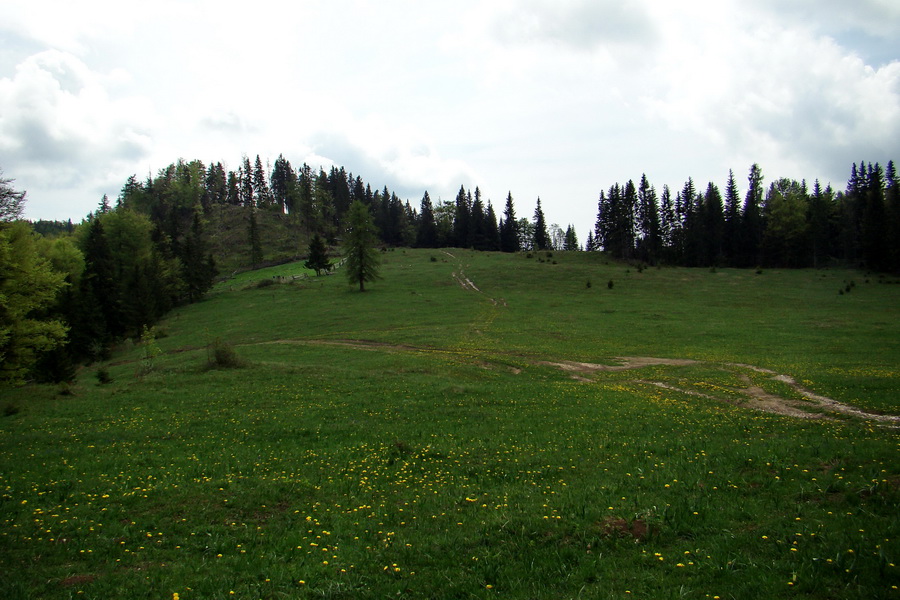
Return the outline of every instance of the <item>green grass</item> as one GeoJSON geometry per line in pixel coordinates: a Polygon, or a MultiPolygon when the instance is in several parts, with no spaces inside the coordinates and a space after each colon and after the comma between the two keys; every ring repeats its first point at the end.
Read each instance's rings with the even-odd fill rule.
{"type": "Polygon", "coordinates": [[[803,419],[762,412],[739,405],[748,380],[770,392],[805,402],[794,389],[749,366],[791,376],[809,390],[875,413],[900,414],[900,288],[850,271],[637,270],[595,255],[555,253],[554,257],[400,250],[384,253],[383,279],[361,295],[340,274],[259,288],[252,283],[279,273],[257,272],[218,286],[206,301],[177,310],[161,327],[160,354],[140,377],[142,348],[126,343],[107,366],[113,382],[99,386],[95,367],[82,370],[69,396],[50,386],[3,390],[3,403],[20,411],[0,420],[0,598],[314,598],[898,598],[900,545],[900,440],[896,430],[860,418],[803,419]],[[688,365],[655,364],[634,370],[568,372],[549,363],[568,361],[613,365],[623,355],[696,360],[688,365]],[[233,344],[245,367],[209,370],[207,345],[217,339],[233,344]],[[851,278],[857,284],[850,294],[837,293],[851,278]],[[468,278],[481,292],[463,288],[456,280],[468,278]]]}

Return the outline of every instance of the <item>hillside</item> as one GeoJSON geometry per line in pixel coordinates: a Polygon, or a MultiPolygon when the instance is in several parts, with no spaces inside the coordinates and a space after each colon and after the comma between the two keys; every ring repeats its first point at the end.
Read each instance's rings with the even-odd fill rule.
{"type": "Polygon", "coordinates": [[[214,287],[205,300],[175,309],[159,326],[153,343],[120,347],[109,362],[83,370],[72,387],[28,386],[5,397],[8,416],[0,420],[0,569],[21,575],[0,580],[4,598],[122,597],[189,598],[397,597],[414,598],[623,598],[868,598],[891,597],[900,582],[900,470],[896,459],[900,388],[900,288],[893,279],[840,270],[636,269],[596,253],[482,253],[466,250],[397,250],[383,252],[382,280],[358,294],[341,274],[294,279],[305,271],[298,263],[242,273],[214,287]]]}
{"type": "MultiPolygon", "coordinates": [[[[245,270],[250,268],[249,224],[249,213],[245,207],[226,205],[216,205],[205,215],[207,236],[210,250],[223,277],[237,270],[245,270]]],[[[284,263],[305,256],[309,241],[309,236],[303,227],[288,215],[272,210],[259,210],[256,214],[263,256],[263,263],[284,263]]]]}

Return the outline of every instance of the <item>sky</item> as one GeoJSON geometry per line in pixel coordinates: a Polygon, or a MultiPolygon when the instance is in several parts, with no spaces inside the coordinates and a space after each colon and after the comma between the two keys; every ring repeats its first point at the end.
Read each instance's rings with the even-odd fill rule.
{"type": "Polygon", "coordinates": [[[500,215],[508,192],[512,194],[518,217],[532,217],[539,196],[548,223],[573,224],[582,242],[594,223],[600,191],[645,174],[660,193],[664,184],[678,191],[690,176],[699,190],[711,181],[723,189],[732,169],[743,194],[750,166],[758,162],[768,183],[782,176],[845,188],[852,162],[900,159],[900,3],[895,0],[724,0],[665,2],[650,0],[457,0],[453,2],[320,0],[233,2],[229,0],[80,0],[5,0],[0,7],[0,168],[17,190],[27,190],[26,219],[79,219],[96,208],[104,193],[114,200],[130,174],[142,180],[179,159],[218,162],[235,171],[244,155],[272,163],[281,153],[295,166],[342,166],[377,189],[386,186],[417,209],[426,189],[433,201],[454,199],[460,186],[479,188],[500,215]]]}

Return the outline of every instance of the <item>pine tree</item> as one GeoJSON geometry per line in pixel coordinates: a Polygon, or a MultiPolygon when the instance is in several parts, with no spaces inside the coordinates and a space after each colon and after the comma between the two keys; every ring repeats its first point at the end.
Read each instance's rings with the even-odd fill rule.
{"type": "Polygon", "coordinates": [[[417,233],[416,246],[424,248],[433,248],[437,247],[437,229],[434,215],[432,202],[426,190],[422,199],[417,233]]]}
{"type": "Polygon", "coordinates": [[[741,218],[740,198],[733,172],[730,168],[726,187],[724,213],[724,252],[726,261],[730,264],[734,264],[738,255],[741,224],[740,218],[741,218]]]}
{"type": "Polygon", "coordinates": [[[496,251],[500,250],[500,232],[496,215],[494,210],[490,202],[488,202],[487,211],[485,217],[485,235],[487,239],[486,245],[486,249],[492,251],[496,251]]]}
{"type": "Polygon", "coordinates": [[[251,202],[248,206],[249,215],[248,234],[248,240],[250,252],[250,262],[254,270],[263,261],[263,254],[256,214],[256,209],[251,202]]]}
{"type": "MultiPolygon", "coordinates": [[[[187,289],[188,302],[193,303],[199,300],[213,285],[214,279],[218,272],[211,255],[208,250],[199,213],[195,212],[192,220],[192,224],[183,246],[182,262],[183,266],[183,278],[187,289]]],[[[141,323],[145,325],[150,323],[141,323]]]]}
{"type": "Polygon", "coordinates": [[[889,240],[887,250],[888,256],[886,262],[886,268],[894,272],[900,271],[900,181],[895,170],[894,163],[891,159],[887,164],[885,172],[885,207],[887,223],[887,239],[889,240]]]}
{"type": "Polygon", "coordinates": [[[268,186],[266,172],[263,167],[260,156],[257,154],[254,168],[252,181],[254,202],[258,208],[266,209],[270,208],[274,203],[268,186]]]}
{"type": "Polygon", "coordinates": [[[520,249],[519,242],[519,233],[517,229],[518,223],[515,214],[513,199],[509,191],[506,201],[502,223],[500,227],[500,250],[504,252],[516,252],[520,249]]]}
{"type": "Polygon", "coordinates": [[[461,248],[467,248],[471,247],[471,197],[462,185],[456,197],[455,209],[454,226],[453,234],[454,236],[454,246],[461,248]]]}
{"type": "Polygon", "coordinates": [[[476,187],[474,198],[471,209],[471,232],[472,246],[474,249],[482,251],[490,249],[487,232],[485,208],[481,199],[480,189],[476,187]]]}
{"type": "Polygon", "coordinates": [[[565,239],[563,249],[566,251],[576,251],[580,250],[575,230],[573,226],[569,224],[566,230],[565,235],[565,239]]]}
{"type": "Polygon", "coordinates": [[[667,256],[669,260],[673,260],[675,255],[675,239],[677,227],[677,220],[675,206],[672,200],[670,189],[668,185],[664,185],[660,200],[660,236],[663,256],[667,256]]]}
{"type": "Polygon", "coordinates": [[[741,236],[740,266],[748,267],[759,263],[761,243],[764,229],[762,210],[763,195],[764,193],[762,172],[758,164],[752,164],[748,178],[748,188],[741,217],[741,236]]]}
{"type": "Polygon", "coordinates": [[[550,248],[550,239],[541,205],[540,199],[538,197],[534,216],[532,221],[534,229],[533,234],[533,248],[536,250],[546,250],[550,248]]]}
{"type": "Polygon", "coordinates": [[[255,206],[255,200],[253,180],[253,173],[248,156],[244,156],[241,167],[239,171],[240,189],[240,204],[244,206],[255,206]]]}
{"type": "Polygon", "coordinates": [[[877,163],[868,165],[864,192],[861,198],[861,229],[860,233],[862,256],[864,262],[867,267],[876,270],[884,270],[887,266],[888,251],[887,226],[887,213],[885,209],[884,195],[884,173],[881,166],[877,163]]]}
{"type": "Polygon", "coordinates": [[[271,193],[275,204],[282,213],[293,210],[294,192],[296,185],[296,178],[292,167],[289,161],[280,154],[275,161],[271,177],[271,193]]]}
{"type": "Polygon", "coordinates": [[[121,300],[122,296],[116,267],[101,220],[95,217],[89,222],[87,234],[82,246],[85,262],[85,267],[81,277],[79,299],[80,310],[75,325],[78,330],[87,332],[80,340],[84,344],[81,349],[92,360],[104,356],[110,343],[125,333],[124,318],[121,300]]]}
{"type": "Polygon", "coordinates": [[[710,181],[703,199],[702,214],[702,261],[701,266],[714,266],[719,265],[723,262],[725,249],[725,225],[723,201],[718,187],[710,181]]]}
{"type": "Polygon", "coordinates": [[[311,240],[308,247],[308,257],[304,264],[304,267],[315,271],[318,277],[324,271],[329,271],[331,268],[331,264],[328,258],[326,245],[319,235],[315,234],[311,240]]]}
{"type": "Polygon", "coordinates": [[[379,279],[379,256],[374,246],[378,238],[377,232],[368,209],[362,202],[354,201],[349,208],[347,216],[347,229],[345,237],[346,271],[348,279],[351,284],[358,283],[360,292],[365,292],[364,282],[379,279]]]}
{"type": "Polygon", "coordinates": [[[651,263],[655,263],[659,258],[661,250],[660,227],[660,215],[656,191],[649,183],[645,174],[643,174],[638,189],[638,216],[640,235],[639,247],[641,258],[651,263]]]}

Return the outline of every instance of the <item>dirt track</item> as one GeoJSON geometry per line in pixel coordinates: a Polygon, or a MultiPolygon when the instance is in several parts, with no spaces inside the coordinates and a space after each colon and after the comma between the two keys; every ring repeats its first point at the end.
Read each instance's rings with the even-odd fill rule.
{"type": "MultiPolygon", "coordinates": [[[[815,393],[797,383],[795,379],[757,366],[740,363],[714,363],[689,359],[682,359],[631,356],[615,358],[618,364],[610,365],[571,361],[556,361],[528,360],[532,364],[558,368],[570,374],[573,379],[587,383],[597,383],[596,373],[630,371],[652,366],[668,366],[677,367],[702,365],[737,374],[744,386],[731,388],[735,395],[714,396],[692,389],[680,387],[664,381],[637,378],[625,380],[625,383],[650,386],[683,394],[732,404],[739,407],[804,419],[833,419],[836,414],[877,422],[888,427],[900,427],[900,416],[869,413],[858,408],[815,393]],[[769,392],[753,382],[747,371],[763,374],[769,379],[783,383],[805,399],[787,398],[769,392]]],[[[279,340],[266,343],[344,346],[358,349],[394,352],[454,353],[448,350],[366,340],[279,340]]],[[[478,363],[488,368],[495,366],[493,362],[483,360],[478,363]]],[[[517,374],[522,370],[509,368],[507,364],[507,369],[517,374]]],[[[520,355],[513,358],[529,360],[520,355]]]]}
{"type": "Polygon", "coordinates": [[[795,379],[757,366],[738,363],[713,364],[695,360],[645,357],[619,357],[617,365],[603,365],[571,361],[541,362],[570,372],[575,379],[582,381],[593,381],[583,375],[599,372],[611,372],[631,370],[649,366],[686,366],[703,364],[738,373],[745,386],[734,390],[740,395],[741,399],[728,399],[678,387],[664,382],[637,379],[633,382],[704,398],[729,402],[742,407],[799,418],[814,419],[832,419],[827,413],[838,413],[858,418],[876,421],[900,427],[900,416],[886,415],[865,412],[857,408],[814,393],[797,383],[795,379]],[[754,384],[749,376],[740,372],[747,370],[767,375],[769,379],[784,383],[807,400],[803,401],[783,397],[773,394],[754,384]]]}

